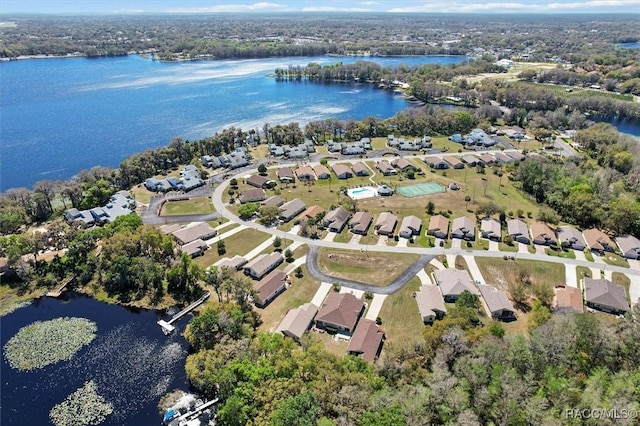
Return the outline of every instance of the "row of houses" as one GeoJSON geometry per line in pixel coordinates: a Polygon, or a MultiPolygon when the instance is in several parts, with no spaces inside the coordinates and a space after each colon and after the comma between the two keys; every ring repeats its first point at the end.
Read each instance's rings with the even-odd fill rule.
{"type": "Polygon", "coordinates": [[[416,138],[413,140],[407,140],[401,137],[397,138],[393,135],[387,135],[387,146],[390,148],[395,148],[399,150],[408,151],[420,151],[432,148],[432,142],[430,137],[425,135],[421,138],[416,138]]]}
{"type": "Polygon", "coordinates": [[[172,235],[178,247],[178,251],[194,257],[204,254],[203,253],[210,248],[206,241],[209,240],[217,235],[217,231],[206,222],[194,222],[185,226],[178,224],[161,225],[160,231],[166,235],[172,235]]]}
{"type": "Polygon", "coordinates": [[[521,153],[517,151],[511,151],[507,152],[499,152],[491,154],[487,153],[481,154],[470,154],[459,156],[450,155],[442,156],[433,156],[425,157],[422,161],[431,168],[436,170],[455,169],[463,169],[466,167],[485,167],[492,164],[509,164],[524,160],[526,157],[521,153]]]}
{"type": "Polygon", "coordinates": [[[136,203],[129,191],[122,190],[117,192],[111,196],[108,203],[103,206],[90,209],[82,210],[75,208],[65,210],[63,214],[66,221],[77,224],[84,228],[90,227],[96,225],[100,225],[112,222],[119,217],[131,214],[136,209],[136,203]]]}
{"type": "Polygon", "coordinates": [[[205,155],[200,157],[200,161],[204,167],[215,169],[220,168],[235,169],[249,165],[251,158],[244,147],[237,147],[234,151],[227,155],[214,156],[210,155],[205,155]]]}
{"type": "Polygon", "coordinates": [[[311,154],[317,152],[314,143],[309,139],[305,139],[304,142],[296,146],[278,145],[272,143],[268,145],[268,149],[271,155],[275,157],[286,157],[292,159],[302,159],[306,158],[311,154]]]}
{"type": "Polygon", "coordinates": [[[327,140],[326,145],[328,152],[333,153],[340,153],[344,155],[364,155],[367,151],[372,149],[371,142],[370,138],[365,137],[357,141],[350,143],[340,142],[336,142],[332,140],[327,140]]]}
{"type": "Polygon", "coordinates": [[[150,191],[156,192],[181,191],[188,192],[196,188],[203,186],[205,183],[201,176],[199,169],[193,165],[186,165],[180,173],[180,177],[170,177],[163,179],[151,178],[145,179],[144,186],[150,191]]]}

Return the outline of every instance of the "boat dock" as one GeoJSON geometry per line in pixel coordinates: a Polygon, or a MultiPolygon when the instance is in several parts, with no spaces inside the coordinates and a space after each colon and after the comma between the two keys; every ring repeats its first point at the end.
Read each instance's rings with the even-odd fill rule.
{"type": "Polygon", "coordinates": [[[169,321],[159,320],[156,324],[160,325],[164,333],[167,335],[174,331],[176,329],[172,324],[199,306],[203,303],[210,297],[210,293],[206,293],[199,299],[173,316],[169,321]]]}
{"type": "Polygon", "coordinates": [[[73,277],[69,277],[62,282],[57,288],[46,293],[46,296],[55,298],[60,297],[63,292],[68,284],[72,282],[75,277],[76,276],[71,276],[73,277]]]}

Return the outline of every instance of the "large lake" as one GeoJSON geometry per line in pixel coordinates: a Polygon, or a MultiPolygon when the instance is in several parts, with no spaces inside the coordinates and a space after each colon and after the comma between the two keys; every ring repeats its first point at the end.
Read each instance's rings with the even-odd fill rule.
{"type": "Polygon", "coordinates": [[[2,348],[19,329],[37,320],[48,320],[64,316],[88,318],[97,324],[97,338],[69,360],[29,372],[21,372],[10,367],[3,354],[1,369],[1,393],[0,425],[49,425],[49,410],[91,379],[96,383],[98,392],[114,405],[114,411],[102,425],[157,425],[163,420],[157,408],[161,396],[174,389],[189,390],[184,366],[189,344],[180,336],[188,319],[179,321],[177,330],[170,336],[164,336],[156,322],[160,317],[157,312],[148,310],[130,310],[120,306],[110,305],[82,296],[74,296],[69,300],[43,298],[0,319],[2,332],[0,338],[2,348]]]}
{"type": "MultiPolygon", "coordinates": [[[[351,63],[364,58],[342,57],[304,57],[171,63],[154,61],[137,56],[91,59],[84,58],[29,60],[0,63],[0,190],[21,186],[29,187],[40,179],[67,179],[81,170],[97,165],[117,166],[129,154],[168,144],[175,135],[193,139],[209,136],[225,127],[236,126],[245,130],[261,128],[264,123],[276,124],[296,121],[301,123],[328,118],[360,119],[370,116],[389,118],[408,104],[400,97],[367,84],[351,85],[325,85],[313,83],[279,83],[267,76],[277,68],[314,62],[325,64],[338,62],[351,63]]],[[[469,58],[448,56],[421,56],[415,57],[366,58],[385,66],[459,63],[469,58]]]]}

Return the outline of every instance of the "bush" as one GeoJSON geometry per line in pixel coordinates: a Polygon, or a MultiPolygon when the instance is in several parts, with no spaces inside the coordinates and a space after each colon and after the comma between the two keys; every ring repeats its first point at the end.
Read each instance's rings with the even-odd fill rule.
{"type": "Polygon", "coordinates": [[[380,316],[377,316],[376,319],[376,324],[378,325],[382,325],[382,320],[380,316]]]}
{"type": "Polygon", "coordinates": [[[295,277],[298,278],[302,278],[303,276],[303,272],[301,267],[297,267],[295,270],[295,277]]]}
{"type": "Polygon", "coordinates": [[[341,288],[341,287],[338,283],[334,283],[332,287],[333,291],[337,293],[340,292],[341,288]]]}
{"type": "Polygon", "coordinates": [[[373,293],[371,291],[367,290],[368,291],[365,291],[363,295],[364,297],[364,299],[369,300],[373,299],[373,293]]]}
{"type": "Polygon", "coordinates": [[[237,187],[238,186],[238,182],[236,178],[232,178],[230,181],[230,185],[233,187],[237,187]]]}

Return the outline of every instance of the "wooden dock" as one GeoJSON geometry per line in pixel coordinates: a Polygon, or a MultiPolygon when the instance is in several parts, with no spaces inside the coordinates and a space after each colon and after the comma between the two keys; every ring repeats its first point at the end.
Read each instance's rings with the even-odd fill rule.
{"type": "Polygon", "coordinates": [[[53,290],[50,291],[46,293],[46,296],[56,298],[61,296],[61,295],[64,291],[67,285],[73,281],[75,277],[76,276],[73,276],[66,279],[57,287],[53,290]]]}
{"type": "Polygon", "coordinates": [[[164,333],[167,335],[174,331],[176,329],[172,324],[199,306],[203,303],[210,297],[210,293],[206,293],[199,299],[173,316],[169,321],[159,320],[156,324],[160,325],[164,333]]]}

